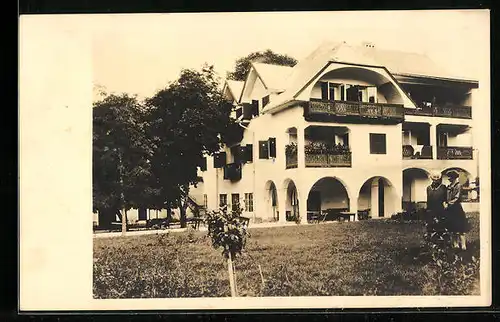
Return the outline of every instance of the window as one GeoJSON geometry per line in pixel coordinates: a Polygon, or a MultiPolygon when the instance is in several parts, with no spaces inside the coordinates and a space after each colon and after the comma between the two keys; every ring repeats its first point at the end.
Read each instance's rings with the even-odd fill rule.
{"type": "Polygon", "coordinates": [[[233,211],[234,211],[238,210],[239,206],[239,194],[237,193],[231,195],[231,206],[233,211]]]}
{"type": "Polygon", "coordinates": [[[207,194],[204,194],[203,197],[203,204],[205,209],[208,208],[208,201],[207,194]]]}
{"type": "Polygon", "coordinates": [[[259,141],[259,159],[268,159],[269,157],[269,145],[267,140],[265,141],[259,141]]]}
{"type": "Polygon", "coordinates": [[[264,97],[263,97],[262,101],[262,105],[263,107],[267,105],[268,104],[270,99],[269,95],[268,95],[264,97]]]}
{"type": "Polygon", "coordinates": [[[325,82],[321,82],[321,99],[324,100],[335,100],[335,90],[338,85],[333,83],[325,82]]]}
{"type": "Polygon", "coordinates": [[[253,212],[253,193],[245,193],[245,211],[248,212],[253,212]]]}
{"type": "Polygon", "coordinates": [[[370,153],[373,154],[386,154],[386,135],[384,134],[378,134],[370,133],[370,153]]]}
{"type": "Polygon", "coordinates": [[[219,203],[220,207],[227,205],[227,194],[220,194],[219,199],[220,197],[220,201],[219,203]]]}

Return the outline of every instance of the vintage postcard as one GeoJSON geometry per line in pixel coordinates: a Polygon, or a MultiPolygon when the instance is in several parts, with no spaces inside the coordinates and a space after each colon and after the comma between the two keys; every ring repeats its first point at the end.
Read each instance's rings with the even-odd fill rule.
{"type": "Polygon", "coordinates": [[[491,304],[490,59],[489,10],[446,10],[440,11],[293,12],[22,16],[20,22],[20,310],[122,310],[381,308],[487,306],[491,304]]]}

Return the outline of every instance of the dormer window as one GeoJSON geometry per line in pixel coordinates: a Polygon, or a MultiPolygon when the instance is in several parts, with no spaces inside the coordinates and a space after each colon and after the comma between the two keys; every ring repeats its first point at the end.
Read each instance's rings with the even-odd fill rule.
{"type": "Polygon", "coordinates": [[[262,103],[262,107],[264,107],[269,103],[270,99],[269,95],[268,95],[264,97],[263,96],[262,103]]]}

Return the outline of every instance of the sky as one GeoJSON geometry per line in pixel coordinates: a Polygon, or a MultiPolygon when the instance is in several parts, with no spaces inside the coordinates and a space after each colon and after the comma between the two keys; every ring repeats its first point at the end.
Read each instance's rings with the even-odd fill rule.
{"type": "Polygon", "coordinates": [[[182,68],[200,68],[205,62],[213,65],[221,77],[234,68],[235,60],[255,51],[270,49],[276,52],[289,55],[299,60],[306,56],[324,41],[344,41],[355,43],[366,41],[374,43],[376,47],[426,54],[443,68],[458,77],[479,80],[489,51],[489,19],[487,10],[475,11],[419,11],[319,12],[161,14],[107,15],[87,15],[92,34],[92,60],[94,85],[104,86],[108,92],[136,94],[140,97],[150,96],[178,77],[182,68]]]}

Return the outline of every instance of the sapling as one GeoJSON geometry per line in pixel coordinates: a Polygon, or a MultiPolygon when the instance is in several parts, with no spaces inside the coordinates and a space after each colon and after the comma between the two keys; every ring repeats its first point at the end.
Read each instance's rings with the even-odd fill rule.
{"type": "Polygon", "coordinates": [[[218,210],[208,212],[206,221],[208,225],[208,234],[211,238],[213,247],[217,249],[222,248],[222,254],[227,261],[228,269],[228,273],[232,297],[238,296],[234,271],[234,266],[233,262],[237,255],[240,255],[246,243],[247,231],[246,221],[242,220],[241,214],[243,210],[238,208],[228,212],[227,206],[223,206],[218,210]]]}

